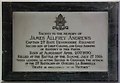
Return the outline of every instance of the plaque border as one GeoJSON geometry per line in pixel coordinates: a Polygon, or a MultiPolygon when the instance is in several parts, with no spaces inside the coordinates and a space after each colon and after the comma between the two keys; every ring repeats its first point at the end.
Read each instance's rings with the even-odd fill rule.
{"type": "Polygon", "coordinates": [[[2,2],[2,52],[3,50],[2,57],[2,80],[7,81],[100,81],[113,82],[117,82],[118,80],[118,9],[119,3],[117,2],[2,2]],[[12,22],[12,13],[15,12],[108,12],[108,72],[13,72],[12,69],[12,56],[13,48],[12,37],[13,33],[12,22]]]}

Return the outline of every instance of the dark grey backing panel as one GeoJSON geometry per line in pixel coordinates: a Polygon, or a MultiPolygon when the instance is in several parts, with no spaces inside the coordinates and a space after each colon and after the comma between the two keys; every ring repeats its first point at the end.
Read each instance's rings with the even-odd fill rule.
{"type": "Polygon", "coordinates": [[[106,3],[108,2],[102,2],[98,3],[94,2],[89,3],[85,2],[79,3],[78,1],[77,3],[73,2],[62,2],[58,3],[54,2],[49,3],[41,2],[43,3],[33,2],[3,2],[2,5],[2,41],[3,41],[2,45],[3,55],[3,63],[2,61],[3,70],[2,68],[3,74],[2,79],[5,81],[71,81],[104,81],[108,82],[112,81],[117,82],[118,80],[118,3],[112,2],[106,3]],[[33,72],[13,72],[12,69],[12,56],[13,52],[12,47],[12,13],[15,11],[19,11],[41,12],[59,12],[57,11],[66,12],[74,12],[93,12],[107,11],[109,15],[107,16],[109,17],[108,22],[109,26],[108,39],[108,68],[109,68],[108,72],[69,72],[56,72],[52,73],[48,72],[37,72],[39,73],[33,72]]]}
{"type": "Polygon", "coordinates": [[[108,17],[109,15],[108,20],[109,26],[108,30],[109,28],[108,35],[108,58],[109,62],[108,60],[109,64],[108,63],[109,70],[108,74],[109,76],[109,80],[119,79],[117,78],[118,76],[117,77],[118,73],[117,75],[118,71],[118,67],[117,69],[118,65],[118,4],[116,5],[112,4],[114,5],[111,5],[110,10],[107,11],[109,12],[108,15],[109,13],[108,17]]]}

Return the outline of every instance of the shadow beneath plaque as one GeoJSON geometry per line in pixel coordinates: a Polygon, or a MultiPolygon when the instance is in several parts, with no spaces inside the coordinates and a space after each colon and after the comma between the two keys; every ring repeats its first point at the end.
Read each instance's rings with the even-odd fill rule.
{"type": "Polygon", "coordinates": [[[0,82],[3,83],[120,83],[118,82],[0,82]]]}

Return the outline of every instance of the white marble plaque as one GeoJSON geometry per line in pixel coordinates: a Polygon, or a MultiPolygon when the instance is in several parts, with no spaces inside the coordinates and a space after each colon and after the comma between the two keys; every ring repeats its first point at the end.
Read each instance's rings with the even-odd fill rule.
{"type": "Polygon", "coordinates": [[[108,71],[108,13],[106,12],[14,12],[13,15],[13,71],[18,72],[104,72],[108,71]]]}

